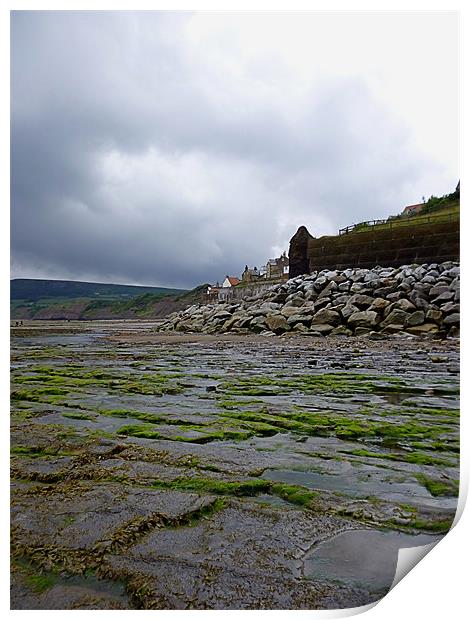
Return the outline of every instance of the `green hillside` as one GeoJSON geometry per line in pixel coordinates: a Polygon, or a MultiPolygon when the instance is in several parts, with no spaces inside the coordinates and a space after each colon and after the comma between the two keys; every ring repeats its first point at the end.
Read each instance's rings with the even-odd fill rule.
{"type": "Polygon", "coordinates": [[[185,289],[175,289],[158,287],[110,284],[75,281],[38,279],[13,279],[10,283],[10,294],[12,300],[24,300],[35,301],[46,298],[100,298],[104,297],[111,298],[129,298],[148,293],[159,296],[172,295],[178,295],[184,293],[185,289]]]}
{"type": "Polygon", "coordinates": [[[373,220],[352,225],[340,230],[338,234],[351,233],[358,233],[370,231],[372,229],[376,230],[412,226],[418,224],[431,222],[436,223],[459,220],[460,216],[460,186],[456,190],[450,194],[444,195],[440,197],[431,196],[424,204],[421,210],[416,215],[407,215],[403,213],[391,216],[387,219],[379,220],[373,220]]]}
{"type": "Polygon", "coordinates": [[[17,287],[14,279],[15,287],[15,295],[30,293],[30,298],[12,298],[10,304],[12,319],[77,320],[136,318],[158,318],[200,301],[207,285],[202,285],[190,291],[157,287],[144,287],[117,285],[106,285],[77,282],[66,282],[67,286],[63,289],[68,295],[52,295],[50,291],[58,293],[58,289],[54,286],[50,288],[46,285],[35,286],[36,282],[49,283],[58,281],[25,281],[33,283],[31,287],[17,287]],[[87,291],[89,296],[83,295],[72,296],[72,292],[87,291]],[[47,292],[49,296],[37,297],[41,288],[47,292]]]}

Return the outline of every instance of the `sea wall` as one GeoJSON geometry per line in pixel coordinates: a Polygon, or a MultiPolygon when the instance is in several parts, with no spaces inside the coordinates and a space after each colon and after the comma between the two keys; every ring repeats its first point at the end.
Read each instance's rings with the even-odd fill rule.
{"type": "Polygon", "coordinates": [[[385,267],[398,267],[405,264],[441,263],[447,261],[458,261],[460,249],[459,236],[459,218],[446,220],[430,217],[428,222],[412,225],[398,225],[393,223],[384,227],[373,226],[363,231],[334,236],[313,237],[304,226],[300,227],[290,242],[289,257],[289,274],[291,278],[303,274],[326,269],[343,269],[357,267],[370,269],[379,265],[385,267]]]}
{"type": "Polygon", "coordinates": [[[323,270],[291,279],[251,298],[238,301],[221,302],[211,305],[194,305],[181,312],[172,314],[160,326],[161,331],[173,331],[214,333],[221,332],[283,334],[291,332],[316,336],[329,335],[351,335],[376,334],[380,337],[391,334],[428,335],[432,337],[458,336],[460,321],[460,268],[458,262],[447,261],[440,263],[402,265],[398,267],[364,269],[359,267],[342,270],[323,270]]]}
{"type": "Polygon", "coordinates": [[[248,299],[256,296],[263,295],[277,286],[283,281],[281,280],[277,281],[264,281],[242,285],[238,285],[230,288],[224,291],[228,300],[237,300],[248,299]]]}

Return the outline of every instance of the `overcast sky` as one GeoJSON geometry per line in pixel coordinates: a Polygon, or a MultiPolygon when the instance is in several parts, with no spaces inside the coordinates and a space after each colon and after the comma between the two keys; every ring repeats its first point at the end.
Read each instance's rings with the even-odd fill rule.
{"type": "Polygon", "coordinates": [[[333,233],[351,223],[395,214],[423,197],[452,192],[458,180],[458,50],[456,13],[378,13],[228,14],[167,12],[46,12],[13,12],[11,34],[11,225],[12,277],[41,277],[188,287],[240,274],[246,263],[259,266],[285,249],[299,225],[306,225],[314,237],[333,233]]]}

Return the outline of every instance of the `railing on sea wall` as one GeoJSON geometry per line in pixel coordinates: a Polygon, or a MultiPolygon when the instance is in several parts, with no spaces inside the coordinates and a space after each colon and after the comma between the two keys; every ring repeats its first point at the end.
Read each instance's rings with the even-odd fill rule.
{"type": "Polygon", "coordinates": [[[340,229],[338,233],[340,236],[346,234],[353,232],[365,232],[375,227],[379,226],[386,229],[395,227],[406,226],[430,223],[453,221],[459,219],[459,211],[455,212],[442,214],[437,213],[428,215],[418,216],[412,220],[408,217],[392,219],[393,220],[385,219],[371,220],[362,222],[340,229]]]}

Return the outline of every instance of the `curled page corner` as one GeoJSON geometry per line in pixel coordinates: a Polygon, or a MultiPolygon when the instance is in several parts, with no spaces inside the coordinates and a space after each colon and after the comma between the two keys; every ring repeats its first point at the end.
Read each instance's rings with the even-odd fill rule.
{"type": "Polygon", "coordinates": [[[338,611],[338,615],[333,616],[339,618],[350,617],[355,616],[367,612],[373,608],[379,603],[381,599],[380,598],[375,601],[371,603],[357,607],[350,608],[346,608],[338,611]]]}
{"type": "Polygon", "coordinates": [[[437,540],[429,544],[420,546],[404,548],[400,548],[398,554],[397,565],[394,579],[390,588],[390,590],[394,588],[428,553],[441,541],[443,537],[441,537],[437,540]]]}
{"type": "Polygon", "coordinates": [[[400,548],[398,552],[397,567],[396,566],[395,576],[389,591],[393,589],[436,545],[451,531],[452,531],[459,521],[463,512],[468,494],[468,489],[467,480],[463,483],[461,478],[460,483],[460,489],[457,507],[453,522],[449,531],[434,542],[424,545],[412,547],[408,547],[400,548]]]}

